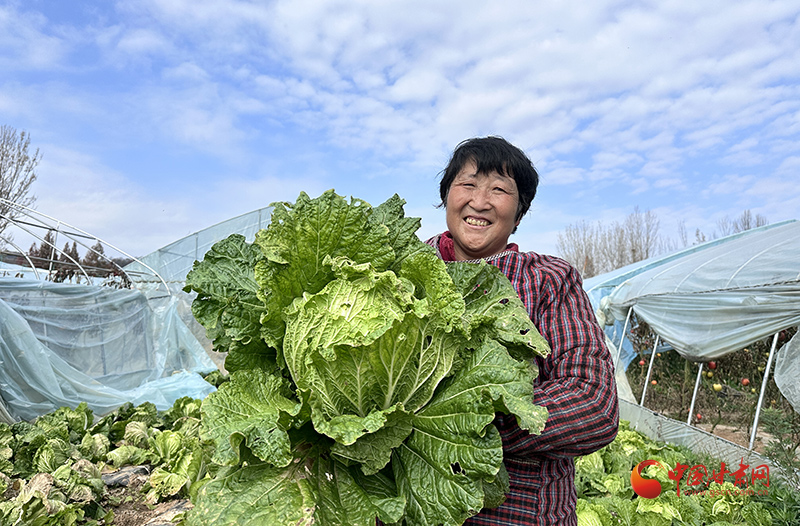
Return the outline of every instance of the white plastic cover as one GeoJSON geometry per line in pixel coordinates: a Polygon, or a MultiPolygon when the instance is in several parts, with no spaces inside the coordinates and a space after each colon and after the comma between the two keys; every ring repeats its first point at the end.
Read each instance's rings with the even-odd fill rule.
{"type": "MultiPolygon", "coordinates": [[[[642,423],[652,438],[686,445],[695,450],[705,450],[701,444],[710,443],[699,430],[660,416],[651,416],[634,401],[623,372],[634,355],[627,337],[620,346],[620,336],[630,309],[683,356],[688,360],[705,361],[739,350],[755,341],[772,336],[779,331],[800,324],[800,221],[787,221],[736,234],[664,256],[653,258],[586,280],[583,285],[608,336],[607,341],[618,366],[617,375],[620,397],[629,414],[625,418],[642,423]]],[[[775,383],[796,411],[800,411],[800,336],[796,336],[776,353],[775,383]]]]}
{"type": "MultiPolygon", "coordinates": [[[[585,280],[583,284],[585,290],[597,315],[598,321],[613,345],[612,352],[616,353],[615,364],[622,369],[626,369],[630,363],[637,356],[628,337],[632,328],[629,323],[626,327],[624,318],[617,319],[610,308],[609,297],[617,288],[640,274],[716,245],[752,233],[752,230],[732,236],[690,247],[665,255],[661,255],[637,262],[585,280]],[[623,338],[623,329],[627,334],[623,338]]],[[[665,344],[662,339],[662,346],[659,351],[671,348],[669,344],[665,344]]],[[[772,228],[778,224],[765,227],[772,228]]]]}
{"type": "MultiPolygon", "coordinates": [[[[258,231],[268,226],[271,216],[272,207],[264,207],[224,221],[189,235],[138,259],[157,271],[167,282],[183,286],[186,276],[191,269],[195,260],[201,260],[214,243],[223,239],[234,233],[242,234],[248,241],[252,243],[258,231]]],[[[134,281],[138,281],[137,276],[147,277],[147,269],[138,263],[134,262],[125,267],[125,271],[131,273],[134,281]]]]}
{"type": "Polygon", "coordinates": [[[5,420],[30,420],[63,406],[75,407],[84,400],[98,416],[109,412],[126,402],[141,403],[149,400],[160,409],[168,409],[180,396],[202,398],[215,389],[200,376],[217,368],[177,314],[177,299],[164,293],[148,298],[142,291],[85,285],[74,285],[16,278],[0,278],[0,396],[6,405],[0,416],[5,420]]]}
{"type": "MultiPolygon", "coordinates": [[[[195,262],[203,259],[205,255],[215,243],[235,233],[245,236],[248,242],[252,243],[258,231],[268,226],[271,218],[272,207],[264,207],[221,222],[177,240],[139,259],[143,263],[158,273],[167,283],[170,291],[177,301],[177,310],[179,315],[195,337],[210,355],[219,362],[219,367],[223,369],[224,357],[214,352],[211,343],[206,336],[206,331],[194,318],[191,312],[191,304],[197,293],[187,293],[182,290],[185,284],[185,279],[195,262]]],[[[124,268],[139,289],[146,290],[159,287],[159,283],[154,280],[148,269],[138,262],[132,262],[124,268]]]]}
{"type": "Polygon", "coordinates": [[[793,221],[767,228],[757,229],[710,244],[678,258],[670,259],[633,276],[616,286],[608,296],[608,309],[617,320],[624,320],[629,308],[688,360],[703,361],[730,353],[784,329],[800,324],[800,222],[793,221]]]}
{"type": "Polygon", "coordinates": [[[781,392],[791,404],[796,412],[800,413],[800,367],[800,331],[778,351],[774,375],[774,380],[776,384],[781,392]]]}

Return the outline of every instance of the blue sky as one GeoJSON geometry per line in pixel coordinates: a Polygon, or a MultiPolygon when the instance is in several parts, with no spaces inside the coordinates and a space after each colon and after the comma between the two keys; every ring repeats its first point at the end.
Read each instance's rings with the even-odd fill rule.
{"type": "Polygon", "coordinates": [[[92,233],[134,255],[143,255],[199,229],[279,200],[294,201],[301,190],[315,197],[328,188],[378,204],[396,192],[407,201],[406,214],[422,217],[421,238],[444,230],[444,211],[436,208],[438,177],[455,145],[467,137],[501,134],[527,152],[542,176],[538,197],[512,239],[524,249],[555,254],[558,233],[577,221],[621,221],[636,207],[656,213],[663,236],[678,238],[678,223],[712,234],[717,221],[749,209],[773,222],[800,217],[800,6],[794,1],[596,1],[531,2],[423,1],[387,2],[307,0],[256,2],[226,0],[0,1],[0,123],[28,132],[43,156],[33,190],[40,211],[92,233]]]}

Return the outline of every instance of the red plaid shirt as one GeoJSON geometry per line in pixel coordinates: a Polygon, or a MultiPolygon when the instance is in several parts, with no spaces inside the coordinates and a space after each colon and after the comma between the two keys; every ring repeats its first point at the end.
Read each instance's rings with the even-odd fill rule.
{"type": "MultiPolygon", "coordinates": [[[[583,288],[580,275],[570,264],[559,258],[528,252],[520,252],[515,244],[510,244],[505,252],[486,260],[510,279],[527,309],[531,320],[550,344],[553,352],[546,358],[537,358],[539,374],[534,387],[534,401],[548,409],[549,415],[545,428],[540,435],[532,435],[518,428],[515,418],[498,415],[495,422],[503,438],[504,462],[510,476],[511,489],[504,504],[497,508],[484,510],[464,523],[471,526],[554,525],[576,525],[576,493],[574,483],[574,457],[591,453],[610,443],[616,436],[618,425],[618,401],[611,357],[604,344],[604,337],[583,288]]],[[[452,240],[446,232],[428,240],[446,262],[453,259],[452,240]]]]}

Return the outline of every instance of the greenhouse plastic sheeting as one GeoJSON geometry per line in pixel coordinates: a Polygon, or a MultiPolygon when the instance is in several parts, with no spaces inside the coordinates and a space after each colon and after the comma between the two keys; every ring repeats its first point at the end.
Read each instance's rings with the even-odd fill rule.
{"type": "Polygon", "coordinates": [[[83,285],[67,285],[45,281],[2,278],[0,282],[0,397],[5,405],[0,417],[29,420],[63,406],[75,407],[84,400],[97,415],[106,414],[126,402],[137,404],[148,401],[165,410],[183,395],[201,399],[215,389],[199,375],[217,368],[177,314],[175,298],[162,292],[149,298],[142,291],[83,285]]]}
{"type": "Polygon", "coordinates": [[[800,222],[792,221],[747,232],[698,247],[680,257],[673,257],[625,279],[606,296],[605,315],[611,314],[618,320],[625,320],[629,307],[658,334],[688,360],[701,361],[722,356],[783,329],[800,324],[800,222]]]}
{"type": "MultiPolygon", "coordinates": [[[[653,415],[634,400],[624,372],[634,355],[629,338],[631,326],[620,346],[620,337],[630,309],[683,356],[688,360],[704,361],[739,350],[753,342],[772,336],[777,332],[797,325],[800,320],[800,222],[791,220],[742,232],[667,255],[648,259],[584,281],[584,288],[606,333],[608,346],[614,356],[620,398],[628,414],[625,418],[642,424],[652,438],[686,445],[696,451],[721,452],[708,449],[719,444],[714,438],[703,436],[703,431],[659,415],[653,415]]],[[[776,354],[775,383],[796,410],[800,410],[800,339],[797,335],[776,354]]],[[[731,455],[739,454],[734,446],[731,455]]]]}
{"type": "MultiPolygon", "coordinates": [[[[726,242],[755,233],[756,231],[750,230],[738,234],[680,250],[669,254],[652,257],[585,280],[583,286],[598,317],[598,321],[611,341],[618,354],[615,358],[615,363],[625,369],[637,356],[629,339],[632,328],[630,324],[625,328],[625,319],[616,319],[610,309],[609,296],[620,286],[642,273],[671,263],[677,260],[726,242]],[[621,331],[625,329],[626,333],[624,339],[621,331]]],[[[774,228],[786,223],[765,226],[761,230],[774,228]]],[[[666,348],[672,348],[667,344],[661,344],[666,348]]]]}
{"type": "Polygon", "coordinates": [[[139,259],[142,263],[132,262],[123,269],[132,274],[133,281],[138,281],[137,276],[145,277],[149,273],[147,267],[154,269],[165,280],[169,283],[176,283],[182,287],[187,274],[191,270],[195,260],[201,260],[214,244],[234,233],[242,234],[249,242],[253,243],[256,233],[266,227],[270,222],[272,207],[264,207],[216,224],[173,242],[139,259]]]}
{"type": "MultiPolygon", "coordinates": [[[[619,367],[615,367],[615,379],[617,387],[617,392],[620,399],[626,400],[632,403],[635,403],[635,399],[624,368],[619,367]]],[[[615,347],[606,336],[606,347],[614,354],[615,347]]]]}
{"type": "Polygon", "coordinates": [[[268,226],[271,218],[272,207],[264,207],[216,224],[173,242],[129,264],[124,269],[130,276],[136,286],[143,290],[157,290],[160,286],[160,280],[152,276],[151,269],[158,273],[165,281],[169,289],[178,302],[178,314],[207,352],[216,357],[211,343],[206,336],[206,331],[194,318],[191,312],[191,304],[197,293],[187,293],[183,291],[186,276],[192,268],[195,261],[200,261],[215,243],[235,233],[243,235],[251,244],[254,240],[256,232],[268,226]]]}
{"type": "Polygon", "coordinates": [[[790,341],[785,344],[779,351],[777,356],[774,377],[775,382],[781,392],[793,407],[796,412],[800,412],[800,332],[797,332],[790,341]]]}

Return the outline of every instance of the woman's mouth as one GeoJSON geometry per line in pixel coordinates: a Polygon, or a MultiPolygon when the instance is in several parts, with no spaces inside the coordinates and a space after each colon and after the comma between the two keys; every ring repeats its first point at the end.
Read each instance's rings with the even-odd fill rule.
{"type": "Polygon", "coordinates": [[[469,217],[468,217],[464,219],[465,223],[475,226],[487,226],[491,224],[490,222],[486,220],[469,217]]]}

